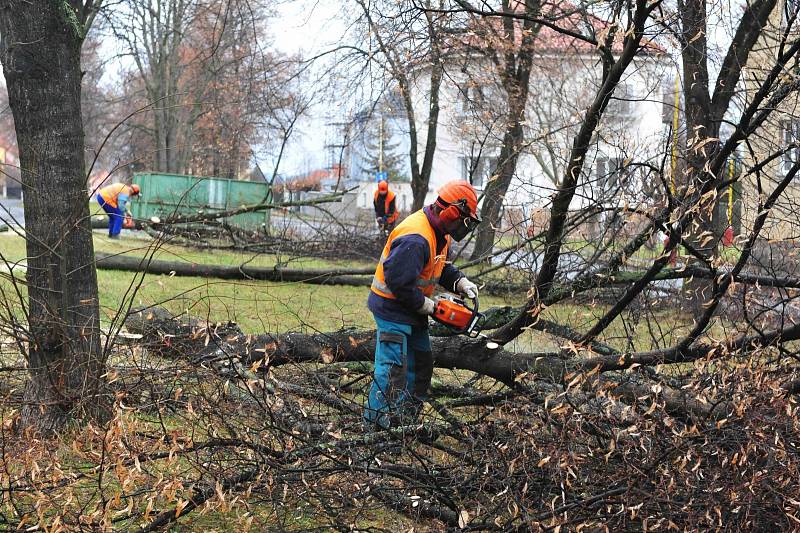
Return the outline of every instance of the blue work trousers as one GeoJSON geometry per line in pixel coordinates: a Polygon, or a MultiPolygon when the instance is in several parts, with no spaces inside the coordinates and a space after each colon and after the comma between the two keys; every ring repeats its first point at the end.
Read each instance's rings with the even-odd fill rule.
{"type": "Polygon", "coordinates": [[[377,330],[374,377],[364,415],[366,420],[387,428],[392,426],[409,424],[415,421],[422,407],[422,403],[427,399],[433,368],[433,360],[429,335],[427,326],[415,326],[384,320],[375,316],[377,330]]]}
{"type": "Polygon", "coordinates": [[[118,207],[114,207],[105,202],[101,195],[97,193],[96,198],[99,204],[107,214],[109,218],[109,236],[112,237],[120,234],[125,216],[125,212],[118,207]]]}

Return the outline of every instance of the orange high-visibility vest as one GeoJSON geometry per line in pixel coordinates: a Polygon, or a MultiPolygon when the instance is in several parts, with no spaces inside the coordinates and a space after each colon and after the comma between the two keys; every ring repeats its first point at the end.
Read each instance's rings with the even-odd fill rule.
{"type": "MultiPolygon", "coordinates": [[[[387,216],[387,222],[391,223],[398,219],[399,214],[395,204],[395,211],[389,215],[388,213],[391,203],[396,197],[395,193],[392,191],[387,191],[384,200],[384,212],[387,216]]],[[[374,192],[374,203],[378,202],[379,195],[379,191],[374,192]]]]}
{"type": "Polygon", "coordinates": [[[115,183],[102,188],[98,192],[105,202],[114,208],[118,207],[118,198],[120,194],[124,192],[126,194],[130,197],[133,190],[127,185],[120,183],[115,183]]]}
{"type": "Polygon", "coordinates": [[[431,296],[438,282],[447,259],[450,242],[450,237],[446,235],[446,243],[441,252],[437,254],[436,249],[436,235],[423,210],[419,210],[408,217],[391,232],[384,248],[373,279],[371,290],[380,296],[391,299],[397,298],[385,283],[383,264],[389,256],[393,240],[404,235],[416,234],[424,237],[429,246],[429,260],[418,276],[416,285],[427,298],[431,296]]]}

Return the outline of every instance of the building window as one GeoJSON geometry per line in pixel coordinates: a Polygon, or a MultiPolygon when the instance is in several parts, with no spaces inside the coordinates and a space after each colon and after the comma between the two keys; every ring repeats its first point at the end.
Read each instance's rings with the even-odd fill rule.
{"type": "Polygon", "coordinates": [[[783,120],[781,124],[782,136],[782,143],[786,150],[782,157],[781,171],[784,175],[788,173],[796,162],[800,161],[800,148],[797,146],[800,145],[800,119],[783,120]],[[795,146],[790,148],[794,144],[795,146]]]}
{"type": "Polygon", "coordinates": [[[471,156],[465,156],[460,158],[461,168],[461,178],[469,182],[478,189],[485,187],[491,177],[497,166],[499,158],[492,156],[479,157],[471,156]]]}
{"type": "Polygon", "coordinates": [[[474,82],[468,82],[459,86],[459,99],[461,112],[467,113],[475,109],[483,107],[485,100],[484,87],[474,82]]]}
{"type": "Polygon", "coordinates": [[[603,199],[607,199],[618,191],[620,184],[620,180],[623,170],[623,160],[619,158],[614,158],[598,157],[596,161],[596,171],[595,169],[596,184],[601,192],[603,199]]]}
{"type": "Polygon", "coordinates": [[[635,94],[630,85],[621,82],[616,88],[608,105],[607,113],[610,118],[621,120],[629,120],[633,118],[635,111],[635,94]]]}

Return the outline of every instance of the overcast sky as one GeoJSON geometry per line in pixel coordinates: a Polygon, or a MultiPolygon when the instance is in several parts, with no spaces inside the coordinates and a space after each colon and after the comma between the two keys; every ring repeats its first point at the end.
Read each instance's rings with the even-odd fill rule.
{"type": "MultiPolygon", "coordinates": [[[[345,30],[345,24],[341,12],[346,0],[279,0],[276,5],[275,16],[269,19],[269,30],[275,47],[284,54],[308,58],[319,54],[336,46],[345,30]]],[[[345,117],[348,103],[329,95],[320,99],[310,110],[307,117],[300,121],[281,163],[280,175],[292,175],[324,167],[328,164],[328,155],[325,150],[326,139],[335,133],[325,125],[331,116],[341,119],[345,117]]],[[[712,77],[717,75],[715,66],[719,63],[730,41],[732,25],[740,16],[741,6],[739,0],[709,0],[709,34],[711,59],[709,63],[712,77]]],[[[274,161],[270,160],[268,154],[258,154],[258,160],[264,170],[271,172],[274,161]]],[[[114,78],[126,62],[117,57],[115,65],[110,65],[108,78],[114,78]]],[[[104,55],[115,55],[112,42],[103,40],[104,55]]],[[[679,63],[679,55],[674,57],[679,63]]]]}
{"type": "MultiPolygon", "coordinates": [[[[338,16],[342,3],[337,0],[290,0],[279,3],[275,19],[271,20],[270,32],[274,37],[274,44],[282,52],[289,55],[299,55],[305,58],[311,57],[330,49],[336,45],[344,30],[344,25],[338,16]]],[[[325,150],[326,136],[331,134],[326,126],[326,115],[342,113],[341,109],[336,107],[330,99],[320,99],[301,122],[280,166],[280,175],[292,175],[324,167],[327,163],[327,154],[325,150]]]]}
{"type": "MultiPolygon", "coordinates": [[[[277,9],[276,16],[271,22],[271,32],[274,36],[274,44],[281,51],[287,54],[311,57],[335,46],[345,30],[344,22],[338,16],[345,2],[341,0],[282,0],[277,9]]],[[[326,136],[331,134],[325,124],[327,115],[346,112],[334,106],[338,103],[328,97],[316,105],[301,125],[290,147],[289,154],[281,164],[281,174],[291,175],[326,166],[328,157],[324,148],[326,136]]],[[[708,8],[709,16],[709,67],[713,78],[717,75],[719,65],[730,42],[734,25],[741,15],[742,5],[741,0],[710,0],[708,8]]],[[[674,50],[676,63],[680,62],[678,50],[674,50]]]]}

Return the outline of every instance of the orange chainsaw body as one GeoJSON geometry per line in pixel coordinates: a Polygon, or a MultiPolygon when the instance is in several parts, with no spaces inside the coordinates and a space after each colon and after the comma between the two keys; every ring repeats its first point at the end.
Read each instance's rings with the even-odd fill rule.
{"type": "Polygon", "coordinates": [[[446,298],[441,298],[437,300],[434,315],[434,319],[442,323],[453,327],[457,329],[464,329],[469,325],[472,320],[474,315],[473,311],[457,301],[446,298]]]}
{"type": "Polygon", "coordinates": [[[474,307],[469,307],[464,301],[453,296],[453,295],[446,294],[440,296],[436,301],[434,312],[432,318],[436,321],[451,328],[456,334],[464,334],[470,337],[475,337],[480,333],[485,318],[483,314],[478,311],[478,305],[477,298],[473,299],[474,307]]]}

